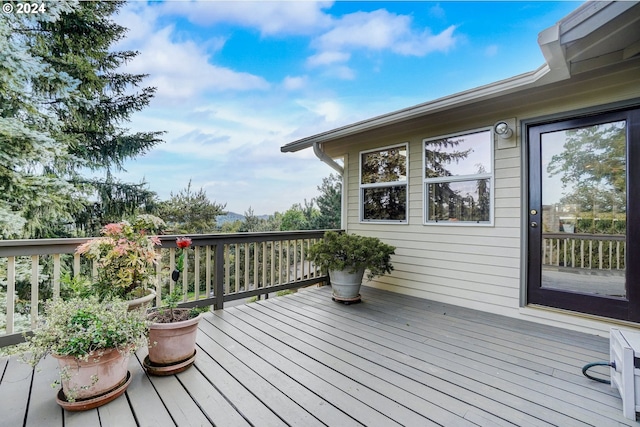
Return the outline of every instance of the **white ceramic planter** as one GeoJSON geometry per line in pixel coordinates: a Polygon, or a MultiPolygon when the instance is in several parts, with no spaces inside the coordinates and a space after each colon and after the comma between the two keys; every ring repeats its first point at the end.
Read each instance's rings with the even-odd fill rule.
{"type": "Polygon", "coordinates": [[[359,292],[365,270],[364,268],[351,273],[349,268],[346,269],[341,271],[335,270],[329,270],[329,275],[333,293],[333,299],[338,301],[351,302],[360,301],[360,294],[359,292]]]}

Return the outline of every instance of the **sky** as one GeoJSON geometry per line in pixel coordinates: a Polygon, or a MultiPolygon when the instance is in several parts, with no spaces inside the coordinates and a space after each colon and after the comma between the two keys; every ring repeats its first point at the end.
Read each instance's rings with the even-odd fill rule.
{"type": "Polygon", "coordinates": [[[124,67],[123,71],[148,74],[142,85],[157,87],[156,95],[147,108],[133,115],[127,126],[132,131],[165,131],[163,142],[144,155],[124,163],[125,170],[114,175],[125,182],[147,182],[163,201],[191,184],[194,190],[203,189],[210,200],[227,205],[225,210],[242,214],[251,208],[256,215],[281,212],[318,196],[317,186],[334,170],[316,158],[311,149],[293,153],[280,153],[281,145],[331,129],[532,71],[545,64],[536,36],[578,7],[582,2],[526,1],[461,2],[453,1],[211,1],[128,2],[113,19],[130,30],[114,49],[140,51],[139,55],[124,67]]]}

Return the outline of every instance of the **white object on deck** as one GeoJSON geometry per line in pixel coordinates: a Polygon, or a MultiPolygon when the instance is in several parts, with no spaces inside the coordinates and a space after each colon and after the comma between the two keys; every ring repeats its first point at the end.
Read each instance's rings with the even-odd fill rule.
{"type": "Polygon", "coordinates": [[[610,367],[611,386],[617,388],[620,393],[623,403],[623,415],[629,419],[636,420],[636,412],[640,411],[640,331],[622,330],[615,328],[611,328],[610,333],[610,360],[615,363],[615,367],[610,367]]]}

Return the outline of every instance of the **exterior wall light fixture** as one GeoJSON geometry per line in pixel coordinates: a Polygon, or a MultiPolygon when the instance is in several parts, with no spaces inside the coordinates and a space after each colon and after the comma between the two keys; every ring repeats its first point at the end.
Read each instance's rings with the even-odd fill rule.
{"type": "Polygon", "coordinates": [[[494,131],[500,138],[505,139],[510,139],[513,135],[513,131],[505,121],[499,121],[501,122],[497,122],[494,126],[494,131]]]}

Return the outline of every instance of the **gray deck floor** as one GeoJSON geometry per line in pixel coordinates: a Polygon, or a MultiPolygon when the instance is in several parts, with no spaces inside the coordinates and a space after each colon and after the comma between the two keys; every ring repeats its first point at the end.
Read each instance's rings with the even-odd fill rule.
{"type": "Polygon", "coordinates": [[[622,417],[621,398],[610,386],[585,379],[580,372],[585,363],[608,359],[608,339],[553,328],[368,288],[363,288],[363,303],[348,306],[331,301],[329,286],[301,291],[296,294],[224,309],[206,316],[199,330],[197,362],[191,369],[171,377],[147,377],[141,367],[145,349],[129,362],[133,379],[125,394],[104,407],[80,413],[65,412],[55,404],[55,392],[49,385],[56,374],[54,361],[48,357],[36,372],[13,359],[0,359],[0,426],[204,426],[400,426],[606,426],[639,425],[622,417]]]}

